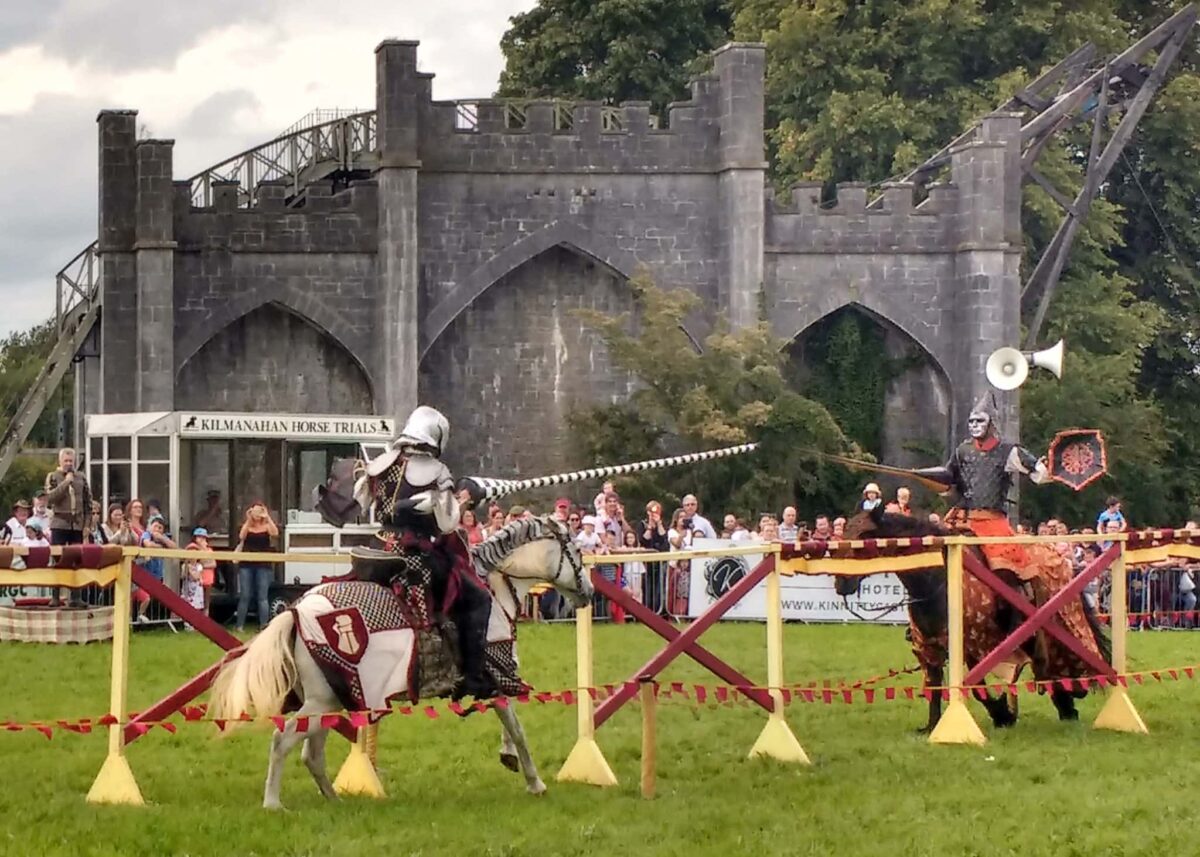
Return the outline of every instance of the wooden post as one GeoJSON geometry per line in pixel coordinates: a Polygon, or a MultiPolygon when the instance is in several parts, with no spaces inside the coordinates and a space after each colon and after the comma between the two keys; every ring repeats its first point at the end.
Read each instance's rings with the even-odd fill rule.
{"type": "Polygon", "coordinates": [[[594,684],[593,671],[592,606],[588,606],[576,609],[577,667],[577,741],[557,775],[557,780],[561,782],[578,782],[601,786],[614,786],[618,782],[595,740],[594,703],[592,695],[594,684]]]}
{"type": "Polygon", "coordinates": [[[962,695],[964,676],[964,662],[963,587],[964,583],[963,548],[961,540],[947,543],[947,588],[948,610],[949,676],[950,698],[941,718],[929,737],[930,743],[949,744],[985,744],[986,739],[970,712],[962,695]]]}
{"type": "Polygon", "coordinates": [[[644,799],[654,799],[656,789],[656,684],[653,680],[642,682],[640,690],[642,711],[641,793],[644,799]]]}
{"type": "Polygon", "coordinates": [[[116,720],[109,727],[107,756],[87,796],[88,803],[144,805],[143,799],[124,752],[123,721],[127,713],[126,700],[129,669],[129,649],[131,622],[132,557],[128,551],[123,556],[114,587],[112,660],[109,714],[116,720]]]}
{"type": "Polygon", "coordinates": [[[749,753],[751,757],[767,756],[781,761],[808,764],[810,760],[789,727],[784,716],[784,703],[782,689],[784,682],[783,659],[783,630],[779,562],[777,553],[769,558],[771,569],[767,577],[766,612],[768,689],[772,702],[772,707],[766,724],[749,753]]]}
{"type": "MultiPolygon", "coordinates": [[[[1110,567],[1111,589],[1111,629],[1112,665],[1118,675],[1125,674],[1127,654],[1128,614],[1125,552],[1126,544],[1123,535],[1118,543],[1120,552],[1110,567]]],[[[1108,698],[1094,722],[1094,728],[1145,734],[1149,731],[1133,704],[1126,688],[1118,684],[1108,690],[1108,698]]]]}

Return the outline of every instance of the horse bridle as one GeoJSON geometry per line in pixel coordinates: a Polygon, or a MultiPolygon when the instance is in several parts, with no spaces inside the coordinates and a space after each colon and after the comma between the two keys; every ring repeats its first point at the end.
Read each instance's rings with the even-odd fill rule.
{"type": "Polygon", "coordinates": [[[583,576],[584,572],[582,562],[577,562],[571,550],[571,546],[564,528],[560,528],[556,526],[553,530],[553,535],[561,547],[559,567],[551,583],[556,585],[562,575],[564,561],[570,565],[573,575],[576,591],[580,592],[584,590],[583,576]]]}
{"type": "MultiPolygon", "coordinates": [[[[563,572],[564,562],[569,565],[573,576],[576,591],[582,592],[584,588],[583,581],[584,568],[581,562],[577,562],[570,549],[571,545],[564,530],[555,527],[552,531],[552,537],[560,544],[560,562],[555,574],[548,582],[552,585],[556,586],[560,585],[563,572]]],[[[502,574],[501,576],[514,602],[518,602],[517,592],[512,580],[502,574]]],[[[515,617],[509,617],[511,621],[515,621],[515,617]]]]}

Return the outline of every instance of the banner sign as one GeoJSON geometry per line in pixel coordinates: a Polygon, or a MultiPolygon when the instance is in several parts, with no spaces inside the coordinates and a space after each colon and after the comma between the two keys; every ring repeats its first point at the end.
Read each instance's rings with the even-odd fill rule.
{"type": "MultiPolygon", "coordinates": [[[[858,593],[845,599],[835,592],[833,575],[798,575],[781,577],[781,598],[783,619],[810,622],[868,622],[886,624],[903,624],[908,622],[905,589],[896,574],[880,574],[863,578],[858,593]],[[853,616],[851,608],[866,619],[853,616]]],[[[690,562],[689,616],[698,616],[763,559],[762,555],[739,555],[741,556],[699,558],[690,562]]],[[[726,613],[724,619],[766,620],[766,583],[765,579],[726,613]]],[[[697,549],[713,549],[729,546],[745,547],[747,543],[727,540],[695,539],[692,546],[697,549]]]]}
{"type": "Polygon", "coordinates": [[[180,413],[180,435],[187,437],[235,437],[297,439],[317,438],[321,439],[370,440],[390,441],[393,436],[394,421],[388,418],[373,416],[341,416],[235,413],[185,413],[180,413]]]}

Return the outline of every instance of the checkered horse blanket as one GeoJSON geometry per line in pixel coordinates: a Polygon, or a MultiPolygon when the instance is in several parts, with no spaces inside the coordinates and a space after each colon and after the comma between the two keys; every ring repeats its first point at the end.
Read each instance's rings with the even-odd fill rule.
{"type": "Polygon", "coordinates": [[[296,620],[297,632],[342,704],[350,711],[387,708],[391,700],[414,690],[416,684],[417,648],[416,634],[400,600],[392,591],[373,582],[359,581],[340,581],[323,584],[312,589],[291,608],[296,620]]]}

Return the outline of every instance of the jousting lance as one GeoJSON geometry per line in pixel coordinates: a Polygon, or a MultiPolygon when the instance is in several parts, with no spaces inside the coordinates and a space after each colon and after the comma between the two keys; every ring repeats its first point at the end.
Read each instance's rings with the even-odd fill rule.
{"type": "Polygon", "coordinates": [[[733,456],[751,452],[757,448],[758,443],[748,443],[741,445],[638,462],[594,468],[521,480],[511,480],[482,477],[464,477],[458,483],[459,490],[466,489],[475,503],[522,491],[653,470],[733,456]]]}

